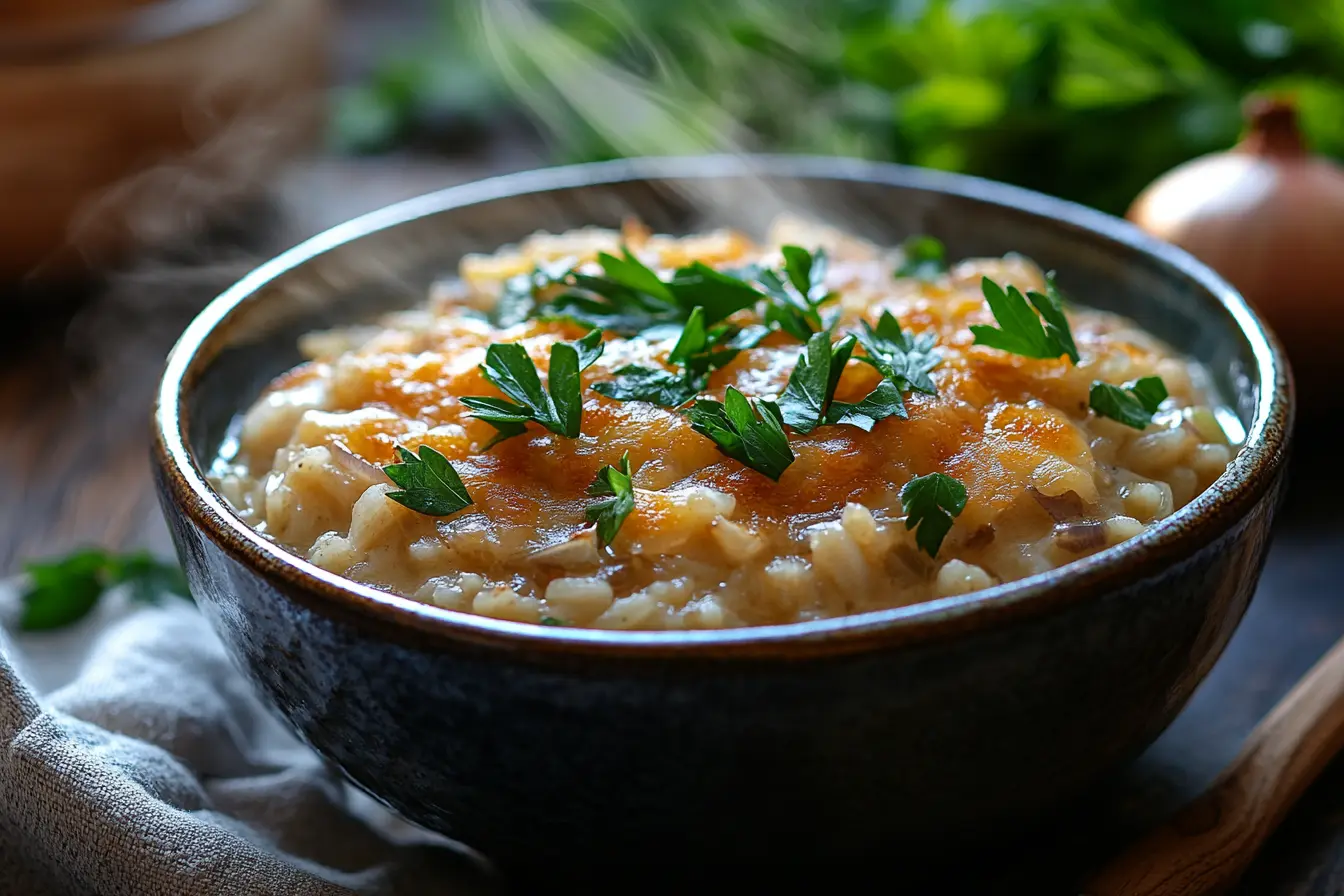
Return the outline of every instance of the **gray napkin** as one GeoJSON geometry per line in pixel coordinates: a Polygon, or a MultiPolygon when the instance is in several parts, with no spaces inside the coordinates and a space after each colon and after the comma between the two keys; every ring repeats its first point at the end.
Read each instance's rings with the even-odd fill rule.
{"type": "MultiPolygon", "coordinates": [[[[474,894],[491,890],[478,863],[451,842],[411,827],[343,784],[339,776],[289,735],[262,708],[195,608],[175,599],[159,607],[134,606],[114,595],[73,629],[44,635],[0,632],[0,894],[7,896],[278,894],[321,896],[340,894],[474,894]]],[[[14,587],[0,583],[0,618],[12,619],[18,599],[14,587]]]]}

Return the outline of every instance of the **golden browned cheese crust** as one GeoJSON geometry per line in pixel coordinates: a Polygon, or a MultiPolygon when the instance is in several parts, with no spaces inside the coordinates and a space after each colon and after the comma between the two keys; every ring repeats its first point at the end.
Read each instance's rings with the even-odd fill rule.
{"type": "MultiPolygon", "coordinates": [[[[238,453],[216,464],[216,484],[249,522],[274,539],[338,573],[447,607],[526,621],[634,628],[714,627],[796,621],[932,599],[1045,570],[1132,536],[1191,499],[1224,469],[1234,450],[1217,424],[1201,370],[1121,318],[1076,308],[1068,312],[1081,361],[1031,359],[974,344],[969,325],[994,323],[979,289],[982,276],[1026,289],[1043,287],[1041,270],[1022,258],[968,260],[934,282],[893,278],[895,256],[848,237],[790,222],[762,246],[726,231],[678,240],[633,230],[533,237],[516,248],[463,260],[460,281],[440,289],[427,310],[392,317],[379,330],[315,335],[304,344],[315,359],[279,378],[242,423],[238,453]],[[496,430],[471,416],[461,397],[499,395],[479,368],[493,342],[521,343],[544,376],[551,344],[586,333],[574,323],[531,321],[502,330],[464,309],[489,307],[507,277],[546,261],[590,261],[623,240],[651,267],[669,269],[698,258],[719,267],[777,260],[781,241],[827,247],[833,259],[826,284],[840,293],[841,332],[890,310],[907,330],[936,334],[943,361],[933,374],[937,395],[907,394],[908,419],[884,418],[869,431],[833,425],[789,437],[796,459],[776,482],[724,455],[677,410],[606,398],[589,388],[625,365],[665,366],[673,342],[607,336],[603,356],[584,373],[582,435],[571,440],[537,428],[485,450],[496,430]],[[379,466],[392,462],[395,446],[429,445],[451,460],[476,503],[450,518],[425,517],[389,501],[379,466]],[[904,524],[898,492],[912,477],[945,472],[967,485],[968,501],[935,560],[918,552],[904,524]],[[584,516],[587,488],[599,469],[627,453],[635,472],[636,506],[608,551],[596,548],[584,516]],[[1141,432],[1089,412],[1087,395],[1094,379],[1118,384],[1145,375],[1161,375],[1171,396],[1149,429],[1141,432]]],[[[706,395],[721,398],[729,385],[754,398],[781,394],[802,346],[778,331],[713,374],[706,395]]],[[[867,365],[849,364],[836,398],[856,401],[878,384],[879,374],[867,365]]]]}

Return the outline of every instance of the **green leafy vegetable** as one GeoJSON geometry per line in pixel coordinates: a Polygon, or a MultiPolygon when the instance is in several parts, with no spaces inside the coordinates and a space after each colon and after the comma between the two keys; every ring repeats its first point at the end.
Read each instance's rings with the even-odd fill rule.
{"type": "Polygon", "coordinates": [[[21,597],[20,628],[27,631],[45,631],[61,628],[77,622],[93,610],[104,593],[117,586],[127,586],[131,600],[143,603],[153,603],[166,593],[191,599],[183,572],[174,564],[165,563],[144,552],[119,555],[96,549],[85,549],[53,561],[25,564],[29,585],[21,597]]]}
{"type": "Polygon", "coordinates": [[[635,503],[629,457],[626,451],[616,466],[608,465],[599,470],[594,481],[586,490],[589,495],[605,499],[586,507],[585,514],[587,520],[596,523],[597,536],[602,545],[609,545],[614,539],[624,521],[633,510],[635,503]]]}
{"type": "Polygon", "coordinates": [[[491,424],[498,432],[487,448],[505,439],[522,434],[528,422],[536,422],[554,433],[576,439],[580,433],[582,409],[582,386],[579,374],[601,356],[603,347],[601,330],[594,330],[575,343],[557,343],[551,346],[547,389],[543,389],[536,367],[524,347],[516,344],[493,344],[488,347],[485,362],[481,368],[485,378],[507,395],[507,399],[488,397],[463,397],[462,402],[473,411],[474,416],[491,424]]]}
{"type": "Polygon", "coordinates": [[[1092,383],[1089,396],[1090,407],[1100,416],[1110,418],[1135,429],[1141,430],[1147,427],[1163,401],[1168,397],[1168,391],[1160,377],[1150,376],[1117,387],[1100,381],[1092,383]]]}
{"type": "Polygon", "coordinates": [[[933,280],[948,271],[945,248],[942,242],[933,237],[925,235],[914,235],[905,240],[902,247],[904,257],[901,265],[895,272],[896,277],[908,277],[923,280],[933,280]]]}
{"type": "Polygon", "coordinates": [[[472,504],[472,500],[459,476],[448,460],[439,452],[427,445],[420,445],[417,455],[399,445],[395,449],[400,462],[382,467],[385,473],[401,490],[387,493],[389,499],[421,514],[432,516],[448,516],[472,504]]]}
{"type": "Polygon", "coordinates": [[[822,304],[831,297],[825,286],[825,279],[828,268],[828,259],[824,249],[818,248],[814,254],[794,245],[784,245],[781,250],[785,263],[785,271],[791,284],[813,307],[822,304]]]}
{"type": "Polygon", "coordinates": [[[1011,284],[1006,292],[986,276],[982,280],[982,290],[1000,328],[974,324],[970,329],[975,337],[975,344],[985,345],[1031,358],[1053,359],[1066,354],[1075,365],[1079,357],[1060,299],[1052,281],[1047,278],[1047,294],[1029,291],[1026,297],[1011,284]]]}
{"type": "Polygon", "coordinates": [[[566,622],[558,618],[550,616],[542,616],[539,623],[544,626],[564,627],[568,624],[566,622]]]}
{"type": "Polygon", "coordinates": [[[953,519],[961,513],[967,503],[967,490],[960,481],[941,473],[933,473],[910,480],[903,488],[900,495],[903,509],[906,514],[906,529],[916,529],[916,544],[931,557],[936,556],[953,523],[953,519]]]}
{"type": "Polygon", "coordinates": [[[834,397],[841,375],[853,352],[856,342],[854,335],[846,336],[832,346],[829,333],[822,332],[811,336],[792,373],[779,403],[783,421],[799,433],[808,433],[821,424],[848,424],[870,431],[877,420],[892,416],[906,416],[899,388],[886,379],[859,403],[835,402],[834,397]]]}
{"type": "Polygon", "coordinates": [[[690,424],[695,431],[711,439],[723,453],[776,481],[793,461],[794,457],[782,426],[783,422],[780,409],[775,403],[765,400],[750,401],[734,388],[728,387],[724,403],[709,399],[698,399],[689,410],[690,424]]]}
{"type": "Polygon", "coordinates": [[[932,332],[917,336],[902,330],[898,321],[890,312],[884,311],[875,329],[864,320],[862,333],[858,334],[859,343],[867,354],[857,359],[873,366],[894,384],[900,392],[912,390],[936,395],[936,388],[930,376],[931,371],[942,361],[936,347],[936,336],[932,332]]]}

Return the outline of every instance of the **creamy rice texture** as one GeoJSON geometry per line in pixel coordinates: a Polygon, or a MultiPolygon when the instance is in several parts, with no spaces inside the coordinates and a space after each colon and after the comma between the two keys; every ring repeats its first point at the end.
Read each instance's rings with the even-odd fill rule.
{"type": "MultiPolygon", "coordinates": [[[[825,618],[961,594],[1054,568],[1134,536],[1187,503],[1222,473],[1237,449],[1222,428],[1204,371],[1125,319],[1075,306],[1068,313],[1081,361],[1031,359],[974,343],[969,325],[995,323],[980,291],[981,276],[1024,289],[1044,287],[1042,271],[1022,257],[965,260],[931,282],[893,276],[900,257],[847,235],[784,220],[762,245],[727,230],[683,238],[590,229],[559,235],[538,234],[490,256],[467,256],[457,280],[436,289],[427,308],[390,316],[378,327],[313,334],[302,345],[311,361],[279,377],[242,419],[235,439],[213,466],[212,483],[248,523],[280,544],[337,574],[446,608],[512,620],[616,629],[720,628],[825,618]],[[588,328],[566,322],[533,320],[500,330],[477,312],[491,308],[506,279],[541,264],[587,262],[624,244],[657,271],[699,260],[722,269],[779,261],[779,245],[824,246],[832,259],[825,285],[839,293],[839,333],[890,310],[906,329],[936,335],[943,362],[932,373],[938,394],[907,394],[908,419],[884,418],[869,433],[850,426],[826,426],[788,437],[796,459],[776,483],[722,453],[676,410],[606,398],[589,387],[625,364],[664,365],[673,343],[607,335],[604,355],[584,373],[582,434],[570,440],[537,427],[485,450],[495,430],[469,414],[460,397],[499,394],[479,370],[489,343],[521,343],[544,375],[551,344],[580,338],[588,328]],[[476,503],[447,518],[423,516],[386,498],[394,488],[382,472],[397,447],[431,446],[452,461],[476,503]],[[911,478],[942,471],[966,484],[968,501],[934,559],[919,550],[905,524],[899,491],[911,478]],[[599,469],[628,451],[634,472],[635,507],[609,548],[599,546],[584,515],[587,487],[599,469]],[[1088,410],[1093,380],[1116,384],[1160,375],[1170,395],[1146,430],[1136,430],[1088,410]]],[[[720,398],[730,385],[752,398],[781,393],[803,345],[777,332],[712,374],[705,395],[720,398]]],[[[853,402],[872,390],[881,376],[866,364],[847,365],[835,397],[853,402]]]]}

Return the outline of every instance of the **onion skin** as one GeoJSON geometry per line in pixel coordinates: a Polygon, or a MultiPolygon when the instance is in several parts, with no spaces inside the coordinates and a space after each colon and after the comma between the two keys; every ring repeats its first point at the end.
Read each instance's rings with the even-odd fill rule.
{"type": "Polygon", "coordinates": [[[1327,159],[1309,154],[1298,132],[1294,107],[1281,100],[1258,100],[1248,106],[1248,135],[1233,149],[1200,157],[1171,170],[1148,187],[1134,202],[1126,216],[1148,232],[1188,250],[1231,282],[1266,320],[1288,348],[1304,406],[1332,399],[1344,361],[1344,169],[1327,159]]]}

